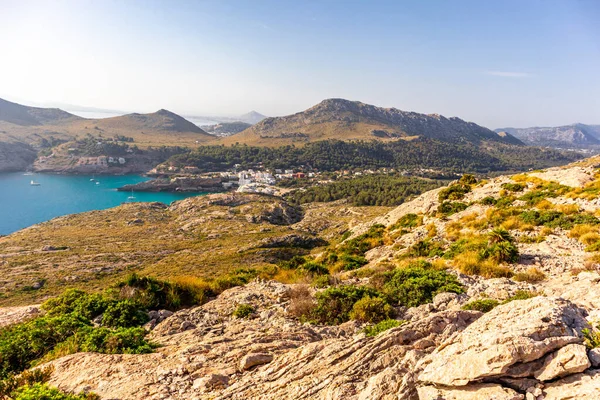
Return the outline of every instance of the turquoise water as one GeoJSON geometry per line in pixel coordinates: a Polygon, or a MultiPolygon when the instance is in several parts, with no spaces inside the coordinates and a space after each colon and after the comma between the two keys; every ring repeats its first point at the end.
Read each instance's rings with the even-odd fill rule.
{"type": "MultiPolygon", "coordinates": [[[[5,235],[37,223],[49,220],[58,216],[86,211],[110,208],[127,201],[131,193],[115,191],[119,187],[148,180],[148,178],[136,175],[118,176],[99,176],[94,178],[100,183],[90,181],[94,176],[72,176],[41,174],[27,176],[22,173],[0,173],[0,234],[5,235]],[[31,180],[40,183],[40,187],[30,185],[31,180]]],[[[197,194],[161,193],[149,193],[135,192],[135,202],[162,202],[168,204],[197,194]]]]}

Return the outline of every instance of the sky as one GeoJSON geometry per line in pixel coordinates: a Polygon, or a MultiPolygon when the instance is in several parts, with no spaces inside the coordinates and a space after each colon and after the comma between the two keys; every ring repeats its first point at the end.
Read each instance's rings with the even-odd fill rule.
{"type": "Polygon", "coordinates": [[[364,1],[308,0],[122,1],[0,0],[0,97],[27,104],[55,106],[76,105],[126,111],[151,112],[164,108],[183,115],[235,115],[254,110],[270,116],[285,115],[301,111],[327,98],[338,97],[403,110],[455,116],[492,128],[563,125],[576,122],[600,124],[600,0],[501,0],[420,0],[364,1]]]}

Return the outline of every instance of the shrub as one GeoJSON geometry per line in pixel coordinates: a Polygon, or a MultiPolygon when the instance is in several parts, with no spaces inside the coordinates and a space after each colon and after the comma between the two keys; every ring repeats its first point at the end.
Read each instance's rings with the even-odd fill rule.
{"type": "Polygon", "coordinates": [[[312,276],[319,275],[327,275],[329,274],[329,270],[322,264],[314,261],[310,261],[305,263],[299,268],[299,271],[301,271],[307,274],[312,276]]]}
{"type": "Polygon", "coordinates": [[[492,206],[496,205],[497,201],[494,197],[490,196],[488,196],[483,198],[478,202],[482,205],[485,205],[492,206]]]}
{"type": "Polygon", "coordinates": [[[488,258],[498,263],[506,262],[511,263],[518,261],[519,255],[518,249],[512,242],[508,241],[502,241],[494,244],[484,250],[481,255],[482,258],[488,258]]]}
{"type": "Polygon", "coordinates": [[[350,313],[350,319],[371,323],[377,323],[383,320],[389,319],[393,313],[393,308],[383,299],[379,297],[371,297],[367,296],[362,298],[355,303],[350,313]]]}
{"type": "Polygon", "coordinates": [[[531,283],[535,283],[546,279],[546,275],[536,267],[530,267],[524,272],[520,272],[514,275],[513,279],[516,281],[522,281],[531,283]]]}
{"type": "Polygon", "coordinates": [[[582,331],[584,338],[584,342],[586,346],[590,349],[596,348],[600,347],[600,325],[598,325],[594,328],[590,329],[586,328],[582,329],[582,331]]]}
{"type": "Polygon", "coordinates": [[[68,394],[42,383],[35,383],[32,385],[26,385],[16,390],[12,395],[14,400],[99,400],[100,397],[92,393],[83,393],[78,395],[68,394]]]}
{"type": "Polygon", "coordinates": [[[477,180],[474,175],[470,174],[462,174],[464,175],[460,178],[459,183],[466,185],[473,185],[477,183],[477,180]]]}
{"type": "Polygon", "coordinates": [[[406,254],[412,257],[427,257],[442,256],[444,253],[441,243],[439,242],[428,239],[418,241],[411,246],[406,254]]]}
{"type": "Polygon", "coordinates": [[[441,214],[447,216],[460,212],[466,209],[469,206],[465,203],[459,202],[453,202],[445,201],[439,205],[437,210],[439,214],[441,214]]]}
{"type": "Polygon", "coordinates": [[[22,371],[31,367],[31,363],[51,350],[59,343],[74,335],[77,330],[90,323],[82,317],[75,314],[68,314],[57,316],[43,316],[24,323],[7,327],[0,330],[0,379],[5,378],[10,374],[22,371]]]}
{"type": "Polygon", "coordinates": [[[460,183],[456,184],[453,184],[444,189],[439,192],[438,196],[439,202],[444,202],[447,200],[458,200],[462,199],[465,195],[471,191],[471,187],[467,184],[460,183]]]}
{"type": "Polygon", "coordinates": [[[174,283],[157,279],[152,277],[146,276],[141,277],[136,274],[131,274],[123,281],[116,285],[121,289],[121,298],[132,300],[139,304],[143,307],[149,309],[156,309],[161,308],[175,311],[181,308],[199,304],[203,302],[205,298],[205,292],[208,291],[208,285],[204,282],[200,280],[189,278],[181,278],[179,283],[174,283]]]}
{"type": "Polygon", "coordinates": [[[312,282],[312,286],[316,288],[325,288],[331,285],[330,276],[328,275],[322,275],[314,278],[312,282]]]}
{"type": "Polygon", "coordinates": [[[316,300],[312,295],[308,285],[294,285],[290,292],[290,304],[287,310],[288,314],[301,320],[308,320],[316,306],[316,300]]]}
{"type": "Polygon", "coordinates": [[[235,310],[234,310],[232,315],[237,318],[247,318],[255,312],[255,309],[249,304],[239,304],[235,310]]]}
{"type": "Polygon", "coordinates": [[[504,189],[511,192],[519,192],[523,191],[526,187],[526,185],[518,183],[505,183],[500,186],[504,189]]]}
{"type": "Polygon", "coordinates": [[[378,334],[390,329],[403,325],[407,323],[407,321],[401,320],[390,319],[386,319],[376,324],[365,327],[363,331],[367,336],[372,337],[377,336],[378,334]]]}
{"type": "Polygon", "coordinates": [[[579,237],[579,241],[584,244],[588,246],[600,241],[600,234],[599,234],[595,232],[590,232],[584,234],[579,237]]]}
{"type": "Polygon", "coordinates": [[[512,301],[521,300],[526,300],[540,295],[540,293],[532,291],[526,290],[517,290],[514,295],[505,300],[502,304],[504,304],[508,303],[512,301]]]}
{"type": "Polygon", "coordinates": [[[410,267],[392,271],[385,274],[386,281],[383,286],[386,295],[394,302],[407,307],[414,307],[426,303],[431,302],[436,294],[443,292],[463,293],[463,288],[455,276],[443,271],[436,270],[418,267],[410,267]]]}
{"type": "Polygon", "coordinates": [[[48,381],[52,374],[54,368],[51,367],[27,370],[17,375],[12,374],[0,381],[0,399],[7,400],[11,399],[11,394],[21,387],[28,385],[32,385],[36,383],[44,383],[48,381]]]}
{"type": "Polygon", "coordinates": [[[480,300],[471,301],[463,306],[462,307],[463,310],[473,310],[480,311],[485,313],[490,311],[498,305],[501,304],[497,300],[491,299],[482,299],[480,300]]]}
{"type": "Polygon", "coordinates": [[[110,304],[106,309],[102,318],[102,325],[110,327],[131,327],[143,325],[144,323],[148,322],[149,318],[148,314],[142,310],[140,304],[131,300],[123,300],[110,304]]]}
{"type": "Polygon", "coordinates": [[[568,236],[572,238],[578,239],[582,236],[589,233],[597,233],[599,229],[595,226],[588,224],[581,224],[579,225],[575,225],[570,231],[568,236]]]}
{"type": "Polygon", "coordinates": [[[54,316],[75,313],[87,319],[92,319],[101,314],[106,310],[111,301],[100,294],[89,294],[83,291],[75,289],[68,289],[57,297],[49,299],[41,305],[46,312],[48,316],[54,316]]]}
{"type": "Polygon", "coordinates": [[[104,327],[96,328],[86,327],[75,333],[73,341],[77,343],[78,351],[103,353],[112,354],[138,354],[151,353],[154,346],[145,340],[145,330],[139,327],[135,327],[111,329],[104,327]]]}
{"type": "Polygon", "coordinates": [[[393,224],[390,228],[391,231],[400,228],[413,228],[422,225],[423,221],[423,218],[414,213],[410,213],[404,215],[397,220],[395,224],[393,224]]]}
{"type": "Polygon", "coordinates": [[[316,297],[317,303],[315,308],[312,313],[312,320],[317,323],[332,325],[336,325],[350,320],[350,313],[355,303],[364,297],[379,297],[380,295],[377,291],[371,288],[354,286],[349,285],[345,286],[331,287],[322,292],[318,293],[316,297]]]}
{"type": "Polygon", "coordinates": [[[353,239],[347,241],[340,246],[338,250],[342,253],[352,254],[362,256],[367,251],[373,248],[383,245],[384,243],[383,237],[386,229],[384,225],[376,224],[371,226],[367,232],[353,239]]]}

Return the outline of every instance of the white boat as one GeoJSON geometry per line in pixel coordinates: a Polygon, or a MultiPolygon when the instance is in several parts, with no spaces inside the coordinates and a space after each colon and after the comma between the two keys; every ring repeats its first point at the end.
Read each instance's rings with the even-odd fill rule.
{"type": "Polygon", "coordinates": [[[27,172],[22,175],[26,176],[31,176],[34,174],[31,172],[27,172]]]}
{"type": "Polygon", "coordinates": [[[99,185],[101,183],[97,181],[96,180],[96,185],[99,185]]]}
{"type": "Polygon", "coordinates": [[[41,184],[32,180],[31,179],[30,185],[33,186],[40,186],[41,184]]]}
{"type": "Polygon", "coordinates": [[[134,195],[133,196],[133,191],[132,189],[131,194],[127,199],[129,201],[135,200],[136,199],[134,195]]]}

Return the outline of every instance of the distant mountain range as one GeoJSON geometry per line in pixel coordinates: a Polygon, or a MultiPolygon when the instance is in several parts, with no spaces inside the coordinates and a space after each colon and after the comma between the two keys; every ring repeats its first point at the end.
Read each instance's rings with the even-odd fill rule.
{"type": "Polygon", "coordinates": [[[0,99],[0,141],[13,142],[17,141],[32,144],[51,136],[58,139],[71,140],[76,137],[89,135],[109,138],[119,135],[133,138],[138,145],[188,145],[215,140],[214,136],[210,135],[196,125],[180,116],[167,110],[162,109],[156,112],[147,114],[134,113],[109,118],[93,119],[82,118],[59,109],[31,107],[0,99]]]}
{"type": "Polygon", "coordinates": [[[349,140],[396,140],[400,138],[410,139],[416,137],[421,137],[455,143],[467,142],[476,143],[488,141],[522,145],[521,141],[509,134],[500,134],[471,122],[467,122],[455,117],[449,118],[435,114],[429,115],[403,111],[393,108],[384,108],[358,102],[341,99],[327,99],[305,111],[288,116],[267,118],[240,133],[224,139],[224,143],[244,143],[249,145],[272,146],[295,143],[304,143],[330,139],[349,140]]]}
{"type": "Polygon", "coordinates": [[[504,132],[509,133],[529,145],[559,148],[599,149],[600,149],[600,125],[588,125],[576,123],[578,124],[555,127],[506,128],[496,129],[495,131],[499,133],[504,132]]]}

